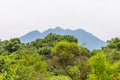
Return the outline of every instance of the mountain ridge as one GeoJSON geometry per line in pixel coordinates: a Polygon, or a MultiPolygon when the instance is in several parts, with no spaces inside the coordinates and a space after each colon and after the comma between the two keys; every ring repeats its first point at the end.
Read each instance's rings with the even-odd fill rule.
{"type": "Polygon", "coordinates": [[[32,31],[20,37],[21,42],[25,43],[33,41],[37,39],[38,38],[43,38],[49,34],[50,33],[54,33],[62,35],[71,35],[77,38],[78,39],[78,43],[81,45],[87,44],[84,46],[91,50],[96,49],[100,49],[101,47],[106,45],[106,42],[103,41],[92,34],[82,29],[70,30],[72,29],[63,29],[59,27],[57,27],[55,28],[54,29],[50,28],[47,30],[43,32],[42,33],[37,30],[32,31]]]}

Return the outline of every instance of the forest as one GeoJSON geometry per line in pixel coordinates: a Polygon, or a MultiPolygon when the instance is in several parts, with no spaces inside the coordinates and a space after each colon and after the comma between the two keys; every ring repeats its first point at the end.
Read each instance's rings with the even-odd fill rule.
{"type": "Polygon", "coordinates": [[[34,41],[27,43],[21,43],[20,39],[18,38],[13,38],[9,40],[0,40],[0,80],[120,80],[120,38],[117,37],[107,41],[107,45],[102,47],[101,49],[89,51],[84,45],[80,45],[78,44],[78,40],[74,36],[68,35],[60,35],[52,33],[51,33],[46,36],[46,37],[41,39],[37,39],[34,41]]]}

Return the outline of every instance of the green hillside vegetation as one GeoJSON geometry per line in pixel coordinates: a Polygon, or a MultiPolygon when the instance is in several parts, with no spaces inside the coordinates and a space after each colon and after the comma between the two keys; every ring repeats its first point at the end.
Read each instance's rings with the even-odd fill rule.
{"type": "Polygon", "coordinates": [[[108,42],[107,46],[103,46],[101,50],[96,50],[90,51],[82,45],[78,45],[78,40],[74,37],[70,35],[66,35],[64,36],[56,34],[51,33],[42,39],[38,39],[32,42],[28,43],[25,44],[20,42],[19,38],[15,38],[8,40],[0,41],[0,80],[120,80],[120,38],[114,38],[108,41],[106,42],[108,42]]]}

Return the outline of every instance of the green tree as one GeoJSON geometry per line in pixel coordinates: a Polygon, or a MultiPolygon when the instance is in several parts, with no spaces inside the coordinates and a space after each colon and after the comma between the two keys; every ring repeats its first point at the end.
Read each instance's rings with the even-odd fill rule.
{"type": "Polygon", "coordinates": [[[61,40],[65,41],[78,43],[78,39],[73,36],[69,35],[64,35],[66,36],[63,36],[61,40]]]}
{"type": "Polygon", "coordinates": [[[120,50],[120,40],[117,36],[116,38],[112,38],[112,39],[107,41],[108,45],[106,47],[110,48],[111,49],[116,49],[120,50]]]}
{"type": "Polygon", "coordinates": [[[76,44],[78,43],[70,42],[58,42],[52,50],[53,55],[51,56],[53,56],[53,60],[55,63],[56,64],[52,64],[57,68],[60,69],[60,73],[66,75],[67,75],[73,79],[73,80],[77,80],[75,79],[79,80],[81,76],[81,74],[80,76],[81,72],[79,68],[80,68],[79,62],[78,64],[76,60],[76,58],[81,55],[80,54],[79,48],[80,49],[78,45],[76,44]]]}
{"type": "Polygon", "coordinates": [[[58,42],[52,50],[54,56],[58,57],[59,58],[59,62],[63,65],[65,66],[69,65],[73,63],[74,59],[75,56],[79,55],[79,47],[76,43],[64,42],[58,42]]]}
{"type": "Polygon", "coordinates": [[[117,62],[113,64],[112,64],[111,69],[110,73],[111,71],[111,75],[109,76],[111,80],[120,80],[120,61],[117,62]]]}
{"type": "Polygon", "coordinates": [[[88,64],[89,62],[91,72],[90,73],[88,76],[88,80],[110,80],[109,77],[110,75],[109,74],[110,64],[108,60],[107,61],[106,57],[104,53],[97,53],[97,54],[91,57],[88,61],[88,64]]]}
{"type": "Polygon", "coordinates": [[[117,38],[112,38],[111,40],[107,41],[108,43],[108,45],[102,48],[102,52],[103,50],[109,60],[113,63],[119,61],[120,61],[120,39],[116,37],[117,38]]]}
{"type": "Polygon", "coordinates": [[[20,40],[18,38],[15,38],[11,39],[9,41],[7,40],[3,42],[3,50],[6,51],[10,52],[11,53],[16,51],[20,48],[21,44],[20,40]]]}
{"type": "Polygon", "coordinates": [[[40,79],[45,80],[46,77],[47,79],[47,74],[48,76],[46,65],[47,65],[45,61],[43,61],[42,56],[38,55],[40,54],[37,54],[35,50],[31,48],[27,49],[23,49],[19,54],[19,51],[13,53],[9,55],[1,56],[0,57],[0,68],[3,80],[38,80],[40,79]]]}

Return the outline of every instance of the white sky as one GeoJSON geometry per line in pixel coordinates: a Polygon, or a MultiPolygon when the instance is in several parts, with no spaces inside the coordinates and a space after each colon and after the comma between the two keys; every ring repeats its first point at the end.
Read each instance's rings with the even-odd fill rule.
{"type": "Polygon", "coordinates": [[[19,37],[33,30],[39,30],[41,33],[49,28],[54,28],[57,26],[59,26],[65,29],[67,28],[74,29],[72,30],[76,29],[81,28],[91,33],[96,36],[105,41],[113,37],[120,36],[120,0],[0,0],[0,39],[8,39],[14,37],[19,37]]]}

